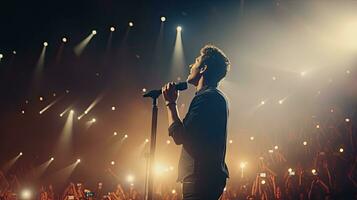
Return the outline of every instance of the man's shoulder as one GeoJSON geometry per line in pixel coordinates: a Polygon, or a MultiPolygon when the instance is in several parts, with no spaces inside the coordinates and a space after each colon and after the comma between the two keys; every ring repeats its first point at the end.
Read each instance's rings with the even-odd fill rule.
{"type": "Polygon", "coordinates": [[[208,99],[212,100],[221,101],[226,103],[227,102],[227,98],[225,94],[217,88],[215,88],[211,87],[213,88],[208,88],[204,91],[195,97],[200,98],[208,99]]]}

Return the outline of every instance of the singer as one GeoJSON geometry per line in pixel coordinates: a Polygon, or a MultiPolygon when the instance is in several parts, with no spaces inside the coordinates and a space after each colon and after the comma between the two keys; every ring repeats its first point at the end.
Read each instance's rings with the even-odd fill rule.
{"type": "Polygon", "coordinates": [[[176,104],[179,94],[175,87],[175,83],[169,83],[162,87],[162,92],[168,112],[169,134],[174,140],[177,145],[182,145],[182,151],[180,157],[178,171],[178,181],[182,182],[183,200],[217,200],[221,195],[226,184],[226,180],[229,175],[225,162],[227,131],[228,108],[226,98],[222,92],[217,89],[218,84],[226,75],[230,66],[229,58],[218,48],[212,45],[206,45],[200,50],[200,54],[196,59],[194,63],[190,65],[190,73],[186,81],[195,86],[196,92],[185,118],[181,121],[176,104]]]}

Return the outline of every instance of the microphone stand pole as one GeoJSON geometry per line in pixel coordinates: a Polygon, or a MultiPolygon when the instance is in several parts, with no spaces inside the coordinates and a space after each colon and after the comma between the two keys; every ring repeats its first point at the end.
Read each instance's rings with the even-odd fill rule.
{"type": "Polygon", "coordinates": [[[150,93],[150,92],[143,96],[146,97],[151,97],[152,99],[152,118],[151,133],[150,148],[149,159],[146,171],[147,183],[147,191],[145,187],[146,194],[145,195],[146,200],[153,200],[153,192],[154,166],[155,154],[156,144],[157,126],[158,110],[157,103],[157,99],[161,94],[161,92],[154,92],[150,93]]]}

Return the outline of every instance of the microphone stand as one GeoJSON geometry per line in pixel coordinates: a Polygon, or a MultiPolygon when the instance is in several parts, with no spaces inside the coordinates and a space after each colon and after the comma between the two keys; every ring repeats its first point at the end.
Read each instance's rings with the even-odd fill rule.
{"type": "Polygon", "coordinates": [[[148,200],[153,200],[153,192],[154,166],[155,154],[156,144],[157,126],[158,110],[157,103],[157,99],[161,94],[161,90],[160,92],[156,91],[151,91],[143,95],[145,97],[151,97],[152,99],[152,119],[151,132],[150,149],[149,156],[147,164],[146,173],[147,186],[145,188],[145,199],[148,200]]]}

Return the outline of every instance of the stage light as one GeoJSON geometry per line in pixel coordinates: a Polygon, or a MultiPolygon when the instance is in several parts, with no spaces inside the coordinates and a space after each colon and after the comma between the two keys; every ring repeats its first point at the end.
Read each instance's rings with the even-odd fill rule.
{"type": "Polygon", "coordinates": [[[116,109],[115,105],[114,107],[113,105],[111,108],[112,111],[115,111],[116,109]]]}
{"type": "Polygon", "coordinates": [[[80,120],[81,118],[81,116],[78,116],[77,119],[80,120]]]}
{"type": "Polygon", "coordinates": [[[20,151],[19,156],[22,156],[24,154],[21,152],[20,151]]]}
{"type": "Polygon", "coordinates": [[[311,171],[313,175],[316,175],[316,169],[312,169],[311,171]]]}
{"type": "Polygon", "coordinates": [[[115,165],[115,161],[111,161],[111,165],[115,165]]]}
{"type": "Polygon", "coordinates": [[[289,168],[288,171],[290,174],[292,172],[292,168],[289,168]]]}
{"type": "Polygon", "coordinates": [[[54,157],[52,157],[51,156],[50,161],[53,161],[54,159],[54,157]]]}
{"type": "Polygon", "coordinates": [[[241,162],[240,164],[240,168],[243,169],[245,168],[247,163],[245,162],[241,162]]]}
{"type": "Polygon", "coordinates": [[[273,81],[277,80],[277,79],[274,75],[272,78],[273,81]]]}
{"type": "Polygon", "coordinates": [[[96,30],[92,30],[92,35],[96,35],[97,33],[97,31],[96,30]]]}
{"type": "Polygon", "coordinates": [[[81,159],[77,159],[77,161],[75,162],[80,163],[81,161],[81,159]]]}
{"type": "Polygon", "coordinates": [[[124,138],[128,138],[128,135],[126,134],[125,133],[124,138]]]}
{"type": "Polygon", "coordinates": [[[172,141],[168,140],[167,139],[166,144],[170,144],[171,142],[172,141]]]}
{"type": "Polygon", "coordinates": [[[177,26],[176,30],[178,31],[176,32],[181,32],[182,31],[182,27],[181,26],[177,26]]]}
{"type": "Polygon", "coordinates": [[[117,134],[117,132],[114,132],[113,135],[116,136],[117,134]]]}
{"type": "Polygon", "coordinates": [[[251,135],[250,140],[253,141],[254,139],[253,135],[252,137],[251,135]]]}
{"type": "Polygon", "coordinates": [[[265,180],[261,180],[261,184],[265,185],[264,184],[267,182],[265,180]]]}
{"type": "Polygon", "coordinates": [[[132,183],[134,180],[135,179],[133,175],[128,175],[126,179],[128,181],[126,182],[132,183]]]}
{"type": "Polygon", "coordinates": [[[275,148],[273,149],[276,149],[277,151],[278,147],[277,145],[273,147],[275,148]]]}
{"type": "Polygon", "coordinates": [[[74,112],[74,110],[70,110],[70,113],[73,114],[74,112]]]}
{"type": "Polygon", "coordinates": [[[39,100],[42,101],[45,99],[41,96],[40,98],[39,96],[39,100]]]}
{"type": "Polygon", "coordinates": [[[56,97],[56,93],[53,93],[53,97],[56,97]]]}
{"type": "Polygon", "coordinates": [[[14,54],[15,56],[17,53],[15,50],[11,52],[14,54]]]}
{"type": "Polygon", "coordinates": [[[351,119],[347,118],[346,117],[345,122],[350,122],[350,120],[351,119]]]}
{"type": "Polygon", "coordinates": [[[43,45],[43,46],[47,47],[48,46],[48,42],[44,42],[43,45]]]}
{"type": "Polygon", "coordinates": [[[166,17],[163,16],[159,19],[161,19],[161,22],[165,22],[166,21],[166,17]]]}
{"type": "Polygon", "coordinates": [[[275,152],[271,149],[267,151],[270,153],[272,153],[275,152]]]}
{"type": "Polygon", "coordinates": [[[70,91],[68,89],[64,91],[67,93],[67,95],[70,91]]]}
{"type": "Polygon", "coordinates": [[[88,114],[88,113],[87,109],[84,113],[84,114],[88,114]]]}
{"type": "Polygon", "coordinates": [[[143,88],[142,91],[143,92],[145,93],[147,91],[146,88],[143,88]]]}
{"type": "Polygon", "coordinates": [[[264,105],[265,103],[265,101],[261,101],[261,105],[264,105]]]}
{"type": "Polygon", "coordinates": [[[343,153],[344,151],[343,147],[342,149],[341,147],[339,150],[340,153],[343,153]]]}
{"type": "Polygon", "coordinates": [[[173,194],[177,193],[176,192],[176,190],[174,189],[170,192],[173,194]]]}
{"type": "Polygon", "coordinates": [[[62,42],[66,43],[67,42],[67,38],[65,37],[63,37],[62,40],[62,42]]]}
{"type": "Polygon", "coordinates": [[[25,111],[23,110],[20,112],[23,114],[25,114],[25,111]]]}
{"type": "Polygon", "coordinates": [[[129,27],[133,27],[134,26],[133,22],[129,22],[129,27]]]}
{"type": "Polygon", "coordinates": [[[61,118],[63,115],[63,113],[61,113],[60,116],[61,118]]]}
{"type": "Polygon", "coordinates": [[[28,199],[32,199],[32,193],[29,189],[25,189],[21,191],[21,199],[27,200],[28,199]]]}
{"type": "Polygon", "coordinates": [[[319,129],[320,127],[319,123],[318,125],[317,123],[316,128],[319,129]]]}
{"type": "Polygon", "coordinates": [[[115,27],[111,26],[113,27],[110,27],[110,31],[113,32],[115,31],[115,27]]]}
{"type": "Polygon", "coordinates": [[[92,123],[96,122],[96,119],[94,117],[91,121],[92,123]]]}
{"type": "Polygon", "coordinates": [[[279,104],[283,104],[283,100],[279,100],[279,104]]]}
{"type": "Polygon", "coordinates": [[[145,143],[148,143],[149,141],[149,139],[145,139],[145,143]]]}
{"type": "Polygon", "coordinates": [[[3,57],[3,54],[0,54],[0,59],[4,58],[3,57]]]}
{"type": "Polygon", "coordinates": [[[307,144],[306,140],[305,142],[304,140],[303,145],[306,146],[307,144]]]}
{"type": "Polygon", "coordinates": [[[233,140],[229,140],[229,143],[232,144],[233,142],[233,140]]]}

